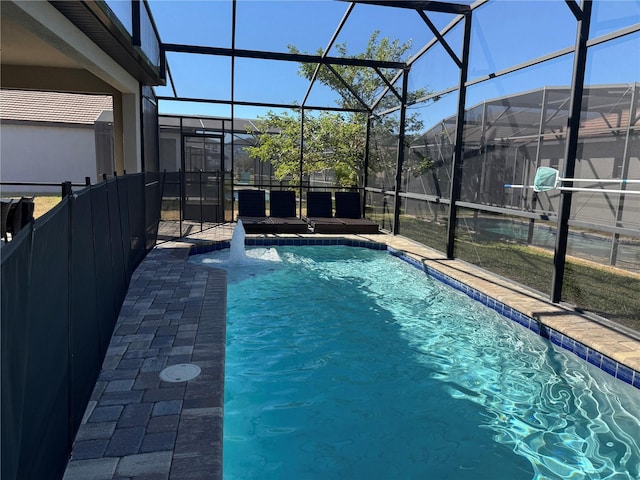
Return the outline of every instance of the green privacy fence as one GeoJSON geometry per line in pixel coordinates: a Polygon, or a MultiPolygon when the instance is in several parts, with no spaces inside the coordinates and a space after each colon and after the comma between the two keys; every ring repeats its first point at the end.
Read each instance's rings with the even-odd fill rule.
{"type": "Polygon", "coordinates": [[[94,386],[133,272],[156,242],[162,187],[159,174],[147,173],[121,176],[67,195],[56,207],[24,228],[1,249],[1,393],[1,479],[62,478],[72,445],[94,386]]]}

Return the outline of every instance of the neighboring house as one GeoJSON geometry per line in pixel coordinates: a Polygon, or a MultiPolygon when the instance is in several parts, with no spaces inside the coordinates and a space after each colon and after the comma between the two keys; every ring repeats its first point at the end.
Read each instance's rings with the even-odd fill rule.
{"type": "Polygon", "coordinates": [[[93,184],[100,180],[103,173],[113,174],[114,168],[113,156],[112,97],[108,95],[95,95],[23,90],[0,90],[0,182],[53,183],[57,186],[20,186],[2,185],[2,192],[59,192],[61,182],[84,183],[87,176],[93,184]]]}
{"type": "MultiPolygon", "coordinates": [[[[532,184],[538,166],[551,167],[563,172],[567,123],[570,101],[570,87],[547,87],[483,101],[465,111],[464,152],[461,201],[481,205],[535,213],[542,216],[559,212],[560,190],[534,193],[533,189],[505,189],[505,184],[532,184]]],[[[614,193],[596,193],[598,189],[638,190],[638,184],[598,183],[597,179],[640,179],[640,120],[637,115],[640,82],[626,84],[586,85],[583,94],[583,107],[579,129],[579,139],[574,178],[595,180],[591,182],[581,182],[579,186],[592,188],[593,192],[578,192],[573,195],[571,219],[574,227],[589,228],[626,228],[633,237],[640,228],[640,204],[638,195],[621,196],[614,193]]],[[[430,196],[434,199],[449,196],[456,116],[444,119],[412,142],[410,154],[403,167],[419,172],[420,162],[428,158],[433,164],[422,174],[405,175],[403,189],[410,193],[430,196]]],[[[389,188],[381,175],[373,182],[369,178],[369,186],[389,188]]],[[[418,214],[411,209],[418,208],[419,202],[412,207],[408,201],[404,212],[418,214]]]]}
{"type": "Polygon", "coordinates": [[[2,146],[0,168],[2,180],[38,181],[42,180],[83,182],[88,175],[93,180],[104,170],[111,174],[133,173],[158,170],[157,103],[152,87],[166,83],[159,37],[151,18],[145,15],[147,4],[143,2],[114,2],[122,6],[129,6],[130,16],[120,21],[103,1],[88,2],[79,0],[58,2],[14,0],[1,0],[0,41],[2,53],[0,57],[1,86],[4,91],[0,108],[2,119],[2,146]],[[94,123],[104,111],[112,111],[112,164],[102,166],[99,154],[96,159],[94,123]],[[18,91],[24,96],[13,104],[9,101],[18,91]],[[35,157],[41,159],[37,166],[31,163],[35,157]],[[56,165],[55,160],[62,157],[65,163],[56,165]],[[133,32],[143,32],[143,36],[134,38],[133,32]]]}

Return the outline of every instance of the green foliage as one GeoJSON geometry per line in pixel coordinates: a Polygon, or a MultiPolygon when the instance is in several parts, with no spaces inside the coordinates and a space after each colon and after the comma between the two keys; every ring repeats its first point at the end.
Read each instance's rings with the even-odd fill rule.
{"type": "MultiPolygon", "coordinates": [[[[349,90],[344,84],[345,83],[349,85],[367,105],[371,106],[386,85],[374,69],[344,65],[333,65],[332,68],[344,79],[343,83],[327,66],[321,65],[316,80],[328,86],[340,95],[339,106],[346,108],[363,108],[362,104],[349,90]]],[[[397,40],[392,41],[387,37],[379,39],[380,31],[374,31],[369,40],[364,52],[357,54],[349,54],[346,43],[338,44],[334,47],[339,57],[401,62],[405,59],[412,46],[411,40],[402,44],[397,40]]],[[[306,63],[300,66],[299,73],[304,78],[311,79],[318,65],[306,63]]],[[[380,108],[384,110],[398,104],[398,100],[393,93],[388,93],[380,104],[380,108]]],[[[398,71],[391,69],[380,68],[379,70],[390,83],[398,71]]],[[[423,96],[425,91],[421,89],[410,94],[409,99],[423,96]]],[[[288,45],[290,53],[302,53],[294,46],[288,45]]],[[[401,85],[399,81],[394,87],[400,93],[401,85]]],[[[315,52],[318,56],[324,54],[323,49],[319,49],[315,52]]]]}
{"type": "Polygon", "coordinates": [[[274,167],[274,173],[277,179],[281,180],[289,175],[299,179],[299,161],[300,157],[299,142],[300,123],[298,117],[286,113],[278,114],[270,111],[256,123],[259,132],[255,133],[257,142],[255,146],[245,148],[250,157],[257,158],[265,162],[270,161],[274,167]]]}
{"type": "Polygon", "coordinates": [[[414,151],[414,155],[416,155],[419,159],[411,171],[413,176],[416,177],[421,176],[425,174],[430,171],[434,164],[433,160],[427,156],[423,155],[420,151],[414,151]]]}
{"type": "MultiPolygon", "coordinates": [[[[305,116],[304,127],[304,152],[303,175],[330,170],[334,172],[340,185],[351,186],[358,183],[365,137],[362,125],[346,121],[342,114],[324,112],[316,116],[305,116]]],[[[300,151],[299,147],[300,127],[300,114],[277,114],[270,112],[264,117],[260,118],[256,125],[258,129],[256,146],[246,148],[249,156],[271,162],[274,167],[276,179],[281,180],[290,176],[294,181],[300,179],[300,151]]]]}
{"type": "MultiPolygon", "coordinates": [[[[345,186],[363,185],[367,113],[355,112],[330,113],[322,112],[316,115],[306,114],[304,120],[304,161],[302,169],[304,175],[330,170],[334,173],[338,185],[345,186]]],[[[257,121],[256,146],[246,148],[251,157],[271,162],[279,180],[289,177],[295,180],[300,180],[300,113],[292,114],[270,112],[257,121]]],[[[349,109],[363,109],[374,104],[386,85],[375,70],[371,68],[337,65],[331,67],[343,78],[344,84],[327,66],[321,65],[315,81],[330,87],[339,95],[338,106],[349,109]],[[344,83],[348,84],[358,97],[353,95],[344,83]]],[[[411,47],[411,42],[401,43],[397,40],[381,39],[377,30],[372,35],[364,52],[351,56],[345,43],[334,46],[339,56],[386,61],[403,61],[411,47]]],[[[397,114],[377,119],[374,129],[387,139],[383,148],[373,148],[370,153],[369,168],[374,171],[394,160],[397,141],[390,132],[397,132],[399,127],[397,114]]],[[[382,111],[396,106],[401,102],[390,91],[378,104],[377,110],[382,111]]],[[[416,115],[406,115],[406,133],[417,132],[424,127],[416,115]]],[[[314,77],[317,64],[301,64],[298,74],[310,80],[314,77]]],[[[398,71],[389,69],[378,69],[390,83],[398,71]]],[[[409,100],[424,96],[427,90],[421,89],[408,94],[409,100]]],[[[302,53],[293,45],[288,47],[291,53],[302,53]]],[[[400,94],[401,85],[396,84],[395,89],[400,94]]],[[[316,53],[322,56],[323,50],[319,49],[316,53]]]]}

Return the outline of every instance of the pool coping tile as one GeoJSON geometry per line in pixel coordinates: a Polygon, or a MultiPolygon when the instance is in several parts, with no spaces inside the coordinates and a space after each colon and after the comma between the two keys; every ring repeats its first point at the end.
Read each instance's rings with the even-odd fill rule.
{"type": "MultiPolygon", "coordinates": [[[[486,294],[477,288],[460,281],[460,274],[453,277],[440,270],[441,263],[437,261],[431,263],[426,259],[419,260],[405,250],[388,246],[388,251],[393,255],[420,269],[430,276],[462,292],[511,320],[547,339],[553,344],[571,352],[577,356],[623,382],[638,388],[640,376],[640,370],[626,363],[627,355],[634,360],[640,358],[640,342],[621,333],[610,329],[588,317],[540,298],[530,299],[533,293],[524,291],[526,299],[522,302],[514,301],[510,298],[509,303],[517,303],[522,310],[537,311],[536,317],[530,316],[516,307],[508,305],[501,300],[507,301],[506,296],[516,297],[523,287],[510,288],[510,293],[497,295],[496,299],[490,293],[486,294]],[[591,330],[588,336],[578,327],[587,327],[591,330]],[[625,343],[629,344],[629,349],[623,347],[625,343]],[[594,336],[593,328],[598,331],[594,336]]],[[[468,265],[469,277],[478,277],[468,265]]],[[[491,289],[494,295],[498,289],[491,289]]],[[[640,362],[635,363],[640,369],[640,362]]]]}

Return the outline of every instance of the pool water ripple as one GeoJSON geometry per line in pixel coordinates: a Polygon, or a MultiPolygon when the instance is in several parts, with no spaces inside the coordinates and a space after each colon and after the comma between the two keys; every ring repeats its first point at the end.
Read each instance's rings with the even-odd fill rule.
{"type": "Polygon", "coordinates": [[[346,247],[280,247],[260,272],[229,271],[234,281],[229,285],[224,432],[224,474],[226,479],[361,479],[428,478],[441,479],[640,479],[640,392],[461,294],[424,276],[422,272],[382,252],[346,247]]]}

